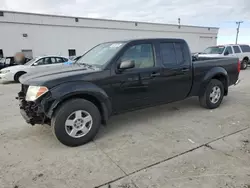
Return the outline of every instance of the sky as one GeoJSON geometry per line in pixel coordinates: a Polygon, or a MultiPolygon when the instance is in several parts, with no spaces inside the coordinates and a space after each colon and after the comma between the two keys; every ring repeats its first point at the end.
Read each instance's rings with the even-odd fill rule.
{"type": "Polygon", "coordinates": [[[71,16],[114,19],[122,20],[141,21],[171,24],[177,24],[178,18],[181,18],[181,24],[186,25],[210,26],[220,27],[218,38],[218,44],[235,43],[236,33],[236,21],[244,21],[241,25],[238,42],[246,44],[250,44],[250,0],[228,0],[224,1],[220,0],[127,0],[123,1],[119,0],[0,0],[0,10],[7,10],[40,13],[57,14],[71,16]]]}

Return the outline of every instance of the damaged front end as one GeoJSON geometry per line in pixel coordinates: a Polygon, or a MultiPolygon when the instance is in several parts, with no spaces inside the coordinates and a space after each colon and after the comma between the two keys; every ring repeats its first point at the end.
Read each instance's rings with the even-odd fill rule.
{"type": "Polygon", "coordinates": [[[26,101],[26,94],[29,86],[25,85],[22,85],[21,90],[18,94],[18,96],[17,98],[19,101],[20,112],[23,117],[26,121],[28,123],[32,125],[48,123],[42,106],[40,102],[38,101],[26,101]]]}

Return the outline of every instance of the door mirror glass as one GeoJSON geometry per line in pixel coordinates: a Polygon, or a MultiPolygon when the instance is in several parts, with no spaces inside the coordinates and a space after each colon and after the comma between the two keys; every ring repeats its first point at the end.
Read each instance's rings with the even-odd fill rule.
{"type": "Polygon", "coordinates": [[[124,70],[134,68],[135,66],[135,62],[133,61],[124,61],[120,63],[119,68],[120,70],[124,70]]]}
{"type": "Polygon", "coordinates": [[[229,51],[225,51],[224,54],[225,56],[229,55],[229,51]]]}

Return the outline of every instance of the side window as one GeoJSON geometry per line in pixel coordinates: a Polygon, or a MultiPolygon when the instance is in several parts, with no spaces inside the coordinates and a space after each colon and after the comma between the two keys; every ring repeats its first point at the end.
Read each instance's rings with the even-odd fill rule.
{"type": "Polygon", "coordinates": [[[51,59],[51,63],[54,64],[56,63],[56,60],[53,56],[51,59]]]}
{"type": "Polygon", "coordinates": [[[233,46],[234,52],[237,53],[241,53],[241,52],[238,46],[233,46]]]}
{"type": "Polygon", "coordinates": [[[46,65],[51,64],[51,59],[52,58],[48,57],[44,59],[44,64],[46,65]]]}
{"type": "Polygon", "coordinates": [[[37,65],[44,65],[44,59],[46,58],[42,58],[37,61],[36,62],[37,65]]]}
{"type": "Polygon", "coordinates": [[[6,58],[5,64],[8,65],[12,64],[11,63],[11,58],[6,58]]]}
{"type": "Polygon", "coordinates": [[[51,64],[51,59],[48,57],[44,58],[43,58],[39,60],[36,62],[38,66],[39,65],[46,65],[51,64]]]}
{"type": "Polygon", "coordinates": [[[230,54],[234,54],[233,53],[231,46],[229,46],[225,49],[225,53],[226,51],[230,54]]]}
{"type": "Polygon", "coordinates": [[[190,63],[189,59],[190,55],[189,53],[190,53],[188,49],[184,43],[175,43],[175,48],[177,63],[179,65],[189,65],[190,63]]]}
{"type": "Polygon", "coordinates": [[[120,59],[120,61],[134,61],[135,63],[135,68],[144,68],[153,67],[155,63],[154,62],[153,49],[151,44],[141,44],[132,46],[129,49],[128,48],[120,59]]]}
{"type": "MultiPolygon", "coordinates": [[[[174,43],[161,43],[160,46],[160,51],[162,59],[162,62],[165,67],[175,67],[177,64],[177,60],[175,52],[175,48],[174,43]]],[[[179,61],[181,61],[181,57],[180,56],[179,61]]]]}
{"type": "Polygon", "coordinates": [[[64,63],[63,58],[57,57],[56,59],[57,63],[63,63],[63,61],[64,63]]]}
{"type": "Polygon", "coordinates": [[[242,52],[250,52],[250,46],[248,45],[240,45],[242,52]]]}

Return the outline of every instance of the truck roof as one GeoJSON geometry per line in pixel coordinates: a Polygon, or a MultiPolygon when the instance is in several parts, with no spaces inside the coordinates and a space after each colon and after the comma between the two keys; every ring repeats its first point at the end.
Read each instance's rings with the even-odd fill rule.
{"type": "Polygon", "coordinates": [[[167,41],[165,40],[171,41],[186,42],[184,39],[176,38],[139,38],[137,39],[132,39],[124,40],[112,41],[108,41],[105,43],[114,42],[123,42],[127,43],[130,42],[149,41],[159,40],[163,40],[167,41]]]}

